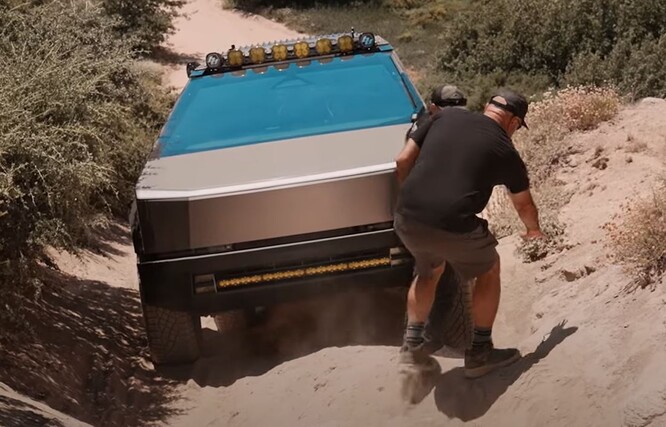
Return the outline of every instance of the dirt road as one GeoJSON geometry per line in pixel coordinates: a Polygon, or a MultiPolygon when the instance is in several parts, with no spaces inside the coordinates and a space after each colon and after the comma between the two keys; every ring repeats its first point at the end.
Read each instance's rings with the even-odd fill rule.
{"type": "MultiPolygon", "coordinates": [[[[175,23],[176,31],[167,41],[167,46],[183,60],[192,59],[201,63],[208,52],[224,52],[234,44],[237,46],[296,37],[298,33],[272,21],[259,16],[249,15],[229,10],[224,10],[221,6],[223,2],[219,0],[191,0],[183,7],[182,12],[187,16],[177,19],[175,23]]],[[[167,78],[167,83],[177,88],[182,88],[187,81],[185,70],[182,64],[169,67],[167,78]]]]}
{"type": "MultiPolygon", "coordinates": [[[[514,254],[515,238],[501,240],[503,295],[494,337],[498,346],[518,346],[525,356],[512,367],[478,380],[464,380],[461,359],[438,357],[443,372],[430,393],[417,405],[408,407],[400,402],[396,371],[396,358],[402,323],[403,295],[378,294],[348,295],[333,299],[279,307],[262,327],[240,336],[218,334],[210,321],[204,322],[204,357],[191,367],[156,372],[145,357],[133,252],[126,234],[107,243],[101,254],[88,254],[83,260],[61,255],[58,263],[70,284],[49,299],[50,328],[61,328],[52,342],[30,344],[4,374],[27,394],[37,389],[47,403],[78,418],[105,420],[98,425],[243,426],[564,426],[666,426],[666,283],[631,295],[622,292],[629,279],[607,259],[602,225],[611,218],[634,187],[647,194],[657,174],[664,171],[666,131],[666,100],[647,100],[623,110],[615,120],[569,141],[572,151],[560,177],[573,196],[563,214],[572,248],[533,264],[523,264],[514,254]],[[590,160],[600,155],[607,156],[606,169],[595,168],[590,160]],[[60,352],[58,357],[44,361],[45,348],[60,352]],[[629,148],[629,134],[643,149],[629,148]]],[[[169,41],[180,58],[196,56],[200,61],[206,52],[239,44],[290,37],[296,34],[274,23],[222,10],[216,0],[192,0],[184,9],[191,17],[177,21],[178,31],[169,41]]],[[[167,71],[170,84],[181,88],[186,79],[182,64],[167,71]]]]}
{"type": "MultiPolygon", "coordinates": [[[[525,357],[513,367],[488,378],[472,382],[462,379],[461,360],[439,358],[443,374],[431,394],[419,405],[408,409],[398,399],[395,337],[399,335],[401,298],[383,299],[384,306],[371,296],[339,298],[338,304],[314,302],[310,306],[286,307],[269,321],[269,326],[255,335],[235,340],[207,332],[208,354],[184,375],[179,406],[185,413],[168,421],[170,425],[311,426],[463,425],[524,426],[530,425],[585,426],[618,425],[666,425],[666,366],[662,363],[666,340],[663,285],[654,293],[619,296],[627,278],[604,258],[602,225],[613,214],[633,183],[649,181],[663,166],[662,160],[638,153],[628,166],[620,146],[630,132],[658,151],[666,132],[666,126],[653,124],[666,114],[666,101],[646,102],[621,114],[616,123],[607,124],[593,134],[580,137],[580,166],[565,171],[562,178],[573,189],[582,181],[595,183],[593,194],[578,191],[565,212],[576,247],[541,264],[524,265],[513,255],[514,240],[501,241],[504,289],[496,333],[498,345],[518,345],[525,357]],[[600,172],[583,161],[595,151],[592,141],[600,141],[611,160],[609,169],[600,172]],[[621,167],[624,174],[621,179],[612,171],[621,167]],[[349,310],[349,304],[356,302],[358,310],[349,310]],[[351,319],[339,313],[357,313],[351,319]]],[[[200,12],[189,21],[180,21],[178,33],[172,38],[174,49],[183,53],[203,52],[237,43],[278,39],[295,34],[260,18],[246,18],[215,8],[214,1],[193,1],[186,10],[200,12]]],[[[182,82],[183,73],[172,75],[172,85],[182,82]]]]}

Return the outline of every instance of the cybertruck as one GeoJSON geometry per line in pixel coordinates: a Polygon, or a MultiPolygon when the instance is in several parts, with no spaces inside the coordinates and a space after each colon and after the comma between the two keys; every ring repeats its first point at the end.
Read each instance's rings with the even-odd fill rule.
{"type": "Polygon", "coordinates": [[[370,287],[408,286],[413,273],[413,260],[392,229],[393,212],[398,188],[394,159],[405,143],[405,135],[412,124],[427,110],[392,46],[380,36],[351,32],[230,49],[225,53],[209,53],[204,65],[187,64],[188,81],[161,132],[137,183],[131,222],[145,323],[152,359],[156,364],[189,363],[201,356],[201,316],[217,316],[219,329],[228,313],[247,313],[256,308],[312,296],[370,287]]]}

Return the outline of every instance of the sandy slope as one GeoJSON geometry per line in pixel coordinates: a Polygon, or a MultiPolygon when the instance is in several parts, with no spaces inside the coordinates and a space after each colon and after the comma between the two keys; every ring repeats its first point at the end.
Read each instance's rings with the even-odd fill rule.
{"type": "MultiPolygon", "coordinates": [[[[376,294],[351,296],[280,307],[268,318],[267,325],[240,336],[218,334],[211,325],[204,330],[205,356],[192,367],[155,372],[144,357],[133,252],[126,237],[110,241],[101,254],[89,254],[82,260],[67,256],[59,256],[59,264],[70,285],[46,290],[53,295],[44,309],[58,317],[44,327],[44,342],[27,343],[0,366],[0,377],[22,393],[40,396],[46,403],[81,419],[105,420],[100,425],[235,426],[431,426],[452,425],[509,426],[666,426],[666,284],[631,294],[622,292],[629,279],[607,260],[602,225],[617,211],[621,202],[636,191],[646,194],[657,173],[663,171],[666,154],[666,100],[647,100],[623,110],[617,118],[594,131],[571,138],[574,151],[560,177],[575,193],[563,214],[573,248],[534,264],[523,264],[513,255],[514,238],[501,240],[504,288],[496,332],[497,345],[517,345],[525,356],[511,368],[472,382],[462,378],[462,360],[438,357],[443,372],[430,392],[418,406],[406,407],[399,400],[395,365],[403,308],[402,295],[376,294]],[[608,160],[606,170],[592,167],[598,145],[608,160]],[[633,152],[627,135],[648,145],[645,151],[633,152]]],[[[179,30],[170,41],[175,52],[183,58],[240,43],[288,37],[295,34],[265,19],[244,17],[218,8],[216,0],[193,0],[185,9],[191,16],[178,22],[179,30]]],[[[181,87],[185,76],[182,65],[168,71],[171,84],[181,87]]]]}

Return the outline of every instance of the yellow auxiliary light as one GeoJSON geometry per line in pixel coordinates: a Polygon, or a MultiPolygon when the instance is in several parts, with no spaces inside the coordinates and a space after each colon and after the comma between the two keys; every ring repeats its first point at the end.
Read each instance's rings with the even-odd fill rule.
{"type": "Polygon", "coordinates": [[[235,49],[230,49],[228,52],[228,56],[227,61],[229,65],[235,67],[242,66],[244,61],[244,57],[242,51],[235,49]]]}
{"type": "Polygon", "coordinates": [[[310,52],[310,48],[308,43],[304,41],[303,41],[295,43],[294,46],[294,52],[297,58],[304,58],[308,56],[310,52]]]}
{"type": "Polygon", "coordinates": [[[315,48],[318,54],[323,55],[329,54],[332,50],[332,43],[330,39],[326,38],[321,38],[323,39],[319,39],[316,43],[315,48]]]}
{"type": "Polygon", "coordinates": [[[338,38],[338,46],[341,52],[346,53],[352,51],[354,46],[353,45],[353,40],[352,36],[346,35],[345,35],[338,38]]]}
{"type": "Polygon", "coordinates": [[[266,54],[264,48],[262,47],[255,47],[250,50],[249,56],[250,54],[250,58],[253,63],[258,64],[264,62],[266,54]]]}
{"type": "Polygon", "coordinates": [[[282,44],[277,44],[272,47],[272,55],[274,60],[277,61],[283,61],[287,59],[288,57],[288,47],[282,44]]]}

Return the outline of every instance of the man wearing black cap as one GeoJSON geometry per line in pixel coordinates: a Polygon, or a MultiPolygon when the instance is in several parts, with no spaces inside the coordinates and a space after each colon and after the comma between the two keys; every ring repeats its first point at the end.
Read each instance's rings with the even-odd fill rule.
{"type": "Polygon", "coordinates": [[[530,184],[525,164],[510,140],[514,132],[527,125],[525,119],[529,105],[524,97],[508,89],[501,89],[493,95],[482,114],[456,108],[447,108],[438,113],[424,126],[418,128],[410,137],[420,149],[412,154],[412,158],[397,159],[414,165],[403,179],[394,220],[395,230],[416,261],[416,276],[409,290],[407,305],[408,322],[400,355],[401,368],[407,373],[426,369],[434,363],[425,347],[424,329],[433,303],[437,284],[445,268],[452,267],[462,280],[476,279],[472,308],[475,329],[473,343],[465,353],[465,373],[467,377],[479,377],[517,360],[521,356],[517,349],[495,349],[491,335],[500,297],[500,260],[496,249],[497,241],[488,228],[487,221],[477,216],[485,207],[496,185],[506,185],[516,211],[526,227],[524,238],[544,237],[540,229],[537,210],[530,193],[530,184]]]}
{"type": "Polygon", "coordinates": [[[427,109],[428,113],[421,116],[412,126],[408,131],[405,138],[406,143],[402,151],[396,159],[399,165],[398,172],[398,177],[401,182],[405,176],[406,177],[413,164],[400,160],[411,159],[416,159],[419,146],[411,137],[419,127],[424,127],[429,126],[429,122],[433,116],[446,108],[454,107],[465,108],[467,103],[467,99],[464,93],[460,89],[453,85],[446,84],[437,87],[432,90],[430,98],[430,102],[427,109]]]}

